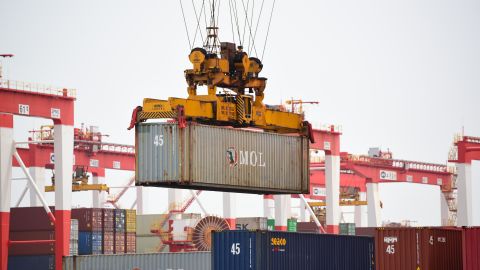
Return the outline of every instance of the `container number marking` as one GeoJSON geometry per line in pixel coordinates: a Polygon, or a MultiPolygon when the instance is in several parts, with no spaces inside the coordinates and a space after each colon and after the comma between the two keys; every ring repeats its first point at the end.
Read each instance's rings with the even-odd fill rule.
{"type": "Polygon", "coordinates": [[[390,254],[391,255],[395,254],[395,245],[388,245],[386,249],[386,253],[390,254]]]}
{"type": "Polygon", "coordinates": [[[21,104],[19,104],[19,114],[24,115],[29,115],[29,105],[21,104]]]}
{"type": "Polygon", "coordinates": [[[286,246],[286,242],[287,242],[285,238],[277,238],[273,237],[275,238],[271,238],[271,245],[274,246],[286,246]]]}
{"type": "Polygon", "coordinates": [[[240,243],[233,243],[231,249],[231,253],[234,255],[239,255],[240,253],[240,243]]]}
{"type": "Polygon", "coordinates": [[[164,142],[163,135],[155,135],[154,142],[153,142],[155,146],[160,147],[158,146],[163,146],[164,142]]]}

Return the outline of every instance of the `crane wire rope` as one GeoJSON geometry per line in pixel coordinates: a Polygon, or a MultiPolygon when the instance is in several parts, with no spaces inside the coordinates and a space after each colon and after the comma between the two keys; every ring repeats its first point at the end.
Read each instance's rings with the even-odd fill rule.
{"type": "Polygon", "coordinates": [[[262,53],[261,60],[263,60],[264,55],[267,42],[269,34],[272,18],[276,0],[273,0],[272,8],[271,11],[268,25],[267,30],[266,36],[262,53]]]}
{"type": "MultiPolygon", "coordinates": [[[[262,2],[260,10],[257,21],[256,28],[255,30],[253,39],[256,39],[258,29],[260,20],[262,13],[264,5],[265,0],[262,0],[262,2]]],[[[251,51],[251,49],[249,52],[250,55],[251,51]]]]}
{"type": "MultiPolygon", "coordinates": [[[[251,23],[253,26],[254,22],[254,12],[255,2],[256,1],[252,0],[252,4],[251,17],[251,23]]],[[[250,34],[248,41],[249,41],[248,44],[247,51],[249,55],[250,53],[251,41],[253,38],[252,34],[251,36],[250,34]]]]}
{"type": "Polygon", "coordinates": [[[229,6],[230,20],[232,33],[233,43],[237,43],[235,41],[235,34],[233,22],[233,16],[232,11],[231,0],[229,0],[229,6]]]}
{"type": "Polygon", "coordinates": [[[179,0],[180,5],[183,19],[186,32],[187,38],[189,45],[191,51],[193,49],[192,44],[191,42],[189,33],[187,24],[185,15],[184,10],[182,3],[182,0],[179,0]]]}
{"type": "Polygon", "coordinates": [[[230,0],[233,1],[232,9],[234,12],[236,23],[238,35],[239,43],[239,44],[241,47],[243,43],[241,38],[240,29],[240,24],[238,18],[238,9],[235,0],[230,0]]]}
{"type": "MultiPolygon", "coordinates": [[[[250,21],[248,19],[248,13],[246,9],[245,8],[244,1],[242,0],[242,4],[245,12],[246,25],[248,25],[249,31],[250,36],[253,37],[252,34],[252,29],[250,23],[250,21]]],[[[252,40],[252,45],[256,55],[258,56],[258,53],[256,49],[255,42],[256,41],[252,40]]],[[[247,9],[248,7],[248,1],[247,3],[247,9]]],[[[244,33],[245,35],[245,32],[244,33]]]]}
{"type": "Polygon", "coordinates": [[[243,28],[243,32],[242,39],[244,42],[245,44],[245,38],[246,28],[248,21],[248,12],[250,0],[247,0],[247,4],[245,9],[245,7],[244,0],[240,0],[242,1],[242,5],[245,12],[245,16],[243,28]]]}
{"type": "Polygon", "coordinates": [[[200,29],[200,20],[202,15],[202,11],[206,10],[205,9],[204,4],[205,4],[205,0],[202,1],[202,6],[200,10],[200,16],[197,15],[196,6],[195,8],[194,0],[192,0],[192,3],[195,15],[197,21],[197,25],[192,45],[195,46],[196,37],[198,32],[200,32],[201,39],[202,41],[202,45],[204,42],[203,35],[201,30],[200,29]]]}

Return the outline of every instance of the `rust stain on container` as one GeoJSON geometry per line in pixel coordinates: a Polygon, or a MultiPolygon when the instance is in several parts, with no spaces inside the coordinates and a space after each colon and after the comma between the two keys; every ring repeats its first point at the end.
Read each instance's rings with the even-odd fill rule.
{"type": "Polygon", "coordinates": [[[283,135],[272,133],[204,125],[189,123],[186,128],[180,129],[177,124],[167,123],[148,123],[136,125],[136,184],[141,185],[240,192],[282,194],[309,193],[309,146],[308,139],[303,136],[283,135]]]}

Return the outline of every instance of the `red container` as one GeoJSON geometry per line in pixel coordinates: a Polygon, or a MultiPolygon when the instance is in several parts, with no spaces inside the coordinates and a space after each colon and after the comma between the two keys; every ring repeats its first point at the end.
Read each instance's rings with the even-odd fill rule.
{"type": "Polygon", "coordinates": [[[113,232],[114,230],[114,209],[103,209],[103,231],[106,232],[113,232]]]}
{"type": "Polygon", "coordinates": [[[125,246],[125,253],[135,253],[136,251],[136,233],[126,233],[125,246]]]}
{"type": "MultiPolygon", "coordinates": [[[[9,255],[50,255],[55,254],[55,243],[44,243],[40,244],[14,244],[10,245],[9,250],[9,255]]],[[[10,240],[14,241],[37,240],[55,240],[55,231],[31,231],[29,232],[10,232],[10,240]]]]}
{"type": "Polygon", "coordinates": [[[114,241],[115,243],[114,233],[112,232],[103,232],[103,254],[114,254],[114,241]]]}
{"type": "Polygon", "coordinates": [[[315,222],[297,222],[297,232],[306,232],[319,233],[319,229],[315,222]]]}
{"type": "Polygon", "coordinates": [[[462,230],[458,229],[426,228],[380,228],[376,230],[375,243],[376,241],[376,270],[409,270],[413,269],[438,270],[462,270],[462,230]]]}
{"type": "Polygon", "coordinates": [[[115,232],[114,235],[114,253],[117,254],[124,254],[125,252],[125,232],[115,232]]]}
{"type": "Polygon", "coordinates": [[[72,219],[78,219],[78,227],[79,231],[89,231],[87,232],[96,231],[102,231],[103,227],[103,212],[101,208],[80,208],[76,209],[72,209],[71,215],[72,219]]]}
{"type": "MultiPolygon", "coordinates": [[[[16,231],[14,232],[23,231],[54,231],[54,224],[50,220],[44,208],[42,207],[20,207],[18,208],[11,208],[10,231],[16,231]]],[[[54,212],[55,207],[50,207],[51,211],[54,212]]]]}
{"type": "Polygon", "coordinates": [[[464,228],[463,235],[463,270],[480,270],[480,227],[476,227],[474,228],[464,228]]]}

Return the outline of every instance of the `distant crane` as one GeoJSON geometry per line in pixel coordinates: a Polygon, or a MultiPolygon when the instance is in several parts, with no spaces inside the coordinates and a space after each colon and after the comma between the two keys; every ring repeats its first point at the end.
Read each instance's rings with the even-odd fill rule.
{"type": "Polygon", "coordinates": [[[300,99],[295,99],[291,98],[291,99],[286,101],[286,104],[291,105],[291,112],[301,114],[303,113],[303,104],[319,104],[319,102],[317,101],[303,101],[300,99]],[[297,109],[296,105],[299,105],[298,109],[297,109]]]}

